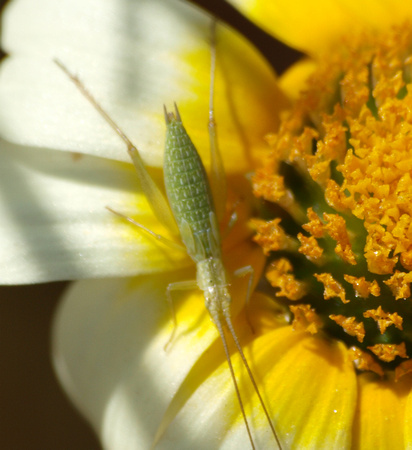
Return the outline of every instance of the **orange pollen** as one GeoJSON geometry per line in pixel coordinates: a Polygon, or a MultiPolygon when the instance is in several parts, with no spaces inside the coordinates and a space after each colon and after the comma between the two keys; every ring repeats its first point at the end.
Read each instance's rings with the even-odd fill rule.
{"type": "Polygon", "coordinates": [[[313,236],[307,237],[300,233],[297,236],[297,237],[301,244],[299,248],[299,252],[305,255],[310,261],[314,262],[318,262],[322,261],[323,249],[319,245],[317,241],[313,236]]]}
{"type": "Polygon", "coordinates": [[[344,274],[344,279],[353,286],[356,296],[366,298],[371,294],[377,298],[380,294],[380,289],[376,279],[371,282],[365,280],[365,277],[356,277],[344,274]]]}
{"type": "Polygon", "coordinates": [[[256,231],[255,240],[269,258],[266,278],[274,289],[273,298],[289,308],[294,315],[293,328],[315,333],[322,327],[322,333],[345,342],[357,370],[366,370],[382,376],[390,372],[390,379],[412,372],[412,363],[405,361],[412,352],[412,172],[412,25],[406,24],[381,34],[375,31],[345,38],[317,60],[317,69],[307,81],[306,87],[289,112],[283,112],[279,129],[266,137],[269,148],[263,163],[253,178],[253,188],[256,196],[265,199],[262,211],[266,220],[253,220],[252,225],[256,231]]]}
{"type": "Polygon", "coordinates": [[[324,235],[324,226],[319,217],[313,210],[312,208],[308,208],[307,213],[307,215],[310,221],[309,223],[302,225],[302,228],[308,232],[315,238],[322,238],[324,235]]]}
{"type": "Polygon", "coordinates": [[[313,274],[318,281],[323,283],[324,287],[324,299],[326,300],[330,299],[334,297],[339,297],[343,303],[347,303],[351,300],[347,300],[346,297],[345,291],[341,284],[335,281],[331,274],[327,273],[323,273],[319,274],[313,274]]]}
{"type": "Polygon", "coordinates": [[[294,319],[292,325],[294,330],[305,331],[313,334],[317,333],[322,325],[322,322],[314,310],[307,304],[301,304],[295,306],[291,304],[290,309],[294,315],[294,319]]]}
{"type": "Polygon", "coordinates": [[[268,201],[271,201],[276,203],[281,201],[286,196],[286,192],[285,187],[283,181],[283,177],[279,175],[267,172],[267,170],[262,169],[257,171],[252,179],[255,194],[257,197],[261,197],[268,201]]]}
{"type": "Polygon", "coordinates": [[[393,361],[398,355],[402,358],[409,358],[406,353],[406,349],[404,341],[400,344],[377,344],[373,346],[368,347],[377,357],[383,361],[388,362],[393,361]]]}
{"type": "Polygon", "coordinates": [[[403,272],[395,271],[394,275],[389,279],[384,281],[385,284],[389,286],[396,300],[401,299],[409,298],[411,296],[410,287],[410,283],[412,280],[412,272],[407,273],[403,272]]]}
{"type": "Polygon", "coordinates": [[[356,263],[355,256],[351,248],[351,245],[349,241],[349,237],[347,232],[345,220],[341,216],[337,214],[329,214],[323,213],[324,220],[328,223],[325,226],[325,230],[329,233],[330,237],[335,240],[337,244],[335,248],[335,252],[345,261],[353,265],[357,264],[356,263]]]}
{"type": "Polygon", "coordinates": [[[390,325],[395,325],[397,329],[403,330],[402,324],[404,319],[396,313],[396,312],[392,314],[384,312],[380,306],[376,310],[372,309],[363,313],[364,318],[371,318],[376,321],[380,331],[382,335],[390,325]]]}
{"type": "Polygon", "coordinates": [[[281,289],[276,294],[277,297],[285,297],[293,301],[299,300],[307,294],[307,288],[305,283],[296,280],[293,274],[293,268],[290,262],[286,258],[282,258],[271,263],[267,269],[266,276],[271,285],[281,289]]]}
{"type": "Polygon", "coordinates": [[[384,373],[382,368],[374,359],[371,355],[354,346],[349,349],[349,355],[358,370],[365,371],[371,371],[383,377],[384,373]]]}
{"type": "Polygon", "coordinates": [[[267,222],[257,219],[253,219],[251,222],[257,233],[252,240],[256,241],[263,249],[266,256],[272,251],[284,250],[289,249],[293,249],[297,247],[296,241],[285,233],[283,229],[279,224],[282,219],[277,219],[267,222]]]}
{"type": "Polygon", "coordinates": [[[357,322],[355,317],[346,317],[342,315],[331,315],[328,317],[334,321],[343,328],[345,332],[352,336],[355,336],[359,342],[363,342],[365,335],[365,331],[363,322],[357,322]]]}

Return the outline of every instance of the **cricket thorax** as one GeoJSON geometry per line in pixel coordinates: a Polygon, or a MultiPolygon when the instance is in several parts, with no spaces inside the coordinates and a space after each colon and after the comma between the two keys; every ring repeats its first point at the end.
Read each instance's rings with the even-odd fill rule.
{"type": "Polygon", "coordinates": [[[220,317],[223,311],[224,310],[229,307],[231,299],[228,290],[228,284],[226,278],[226,274],[221,259],[215,258],[209,258],[203,261],[202,261],[197,264],[197,281],[199,288],[203,291],[206,305],[212,317],[220,317]]]}

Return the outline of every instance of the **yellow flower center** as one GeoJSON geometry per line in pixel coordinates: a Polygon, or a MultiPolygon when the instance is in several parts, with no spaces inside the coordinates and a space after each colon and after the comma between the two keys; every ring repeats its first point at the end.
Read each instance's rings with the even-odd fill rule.
{"type": "Polygon", "coordinates": [[[412,34],[408,25],[394,30],[384,36],[364,36],[346,42],[324,58],[291,112],[283,120],[278,133],[267,137],[272,150],[263,167],[254,175],[254,194],[266,200],[265,220],[254,220],[257,233],[255,239],[271,257],[266,275],[278,297],[288,305],[294,317],[293,326],[311,333],[322,332],[346,342],[358,370],[371,370],[381,375],[395,369],[396,378],[412,370],[412,315],[412,304],[410,286],[412,279],[412,52],[412,34]]]}

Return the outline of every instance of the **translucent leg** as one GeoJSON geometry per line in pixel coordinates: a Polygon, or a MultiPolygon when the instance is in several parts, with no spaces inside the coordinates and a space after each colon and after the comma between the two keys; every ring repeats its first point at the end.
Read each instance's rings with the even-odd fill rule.
{"type": "Polygon", "coordinates": [[[147,233],[155,239],[158,240],[170,248],[179,250],[186,253],[185,247],[154,232],[149,229],[143,225],[137,222],[133,219],[119,212],[118,212],[107,206],[106,205],[106,209],[118,216],[126,220],[136,226],[141,230],[147,233]]]}
{"type": "Polygon", "coordinates": [[[171,291],[182,290],[190,290],[197,289],[198,287],[196,280],[189,280],[187,281],[183,281],[171,283],[167,286],[166,295],[167,300],[169,304],[173,322],[173,329],[171,334],[167,342],[164,347],[165,352],[167,350],[174,339],[177,327],[177,322],[175,310],[171,293],[171,291]]]}
{"type": "Polygon", "coordinates": [[[214,90],[216,66],[216,20],[213,18],[211,25],[211,56],[210,79],[209,108],[209,120],[208,125],[210,145],[210,150],[212,167],[211,174],[211,187],[215,204],[218,221],[220,223],[224,215],[226,202],[226,180],[224,168],[217,140],[217,130],[214,112],[214,90]]]}
{"type": "Polygon", "coordinates": [[[163,225],[170,229],[173,234],[178,234],[178,230],[168,203],[166,199],[148,172],[141,158],[138,150],[119,126],[103,108],[100,104],[88,90],[78,77],[69,71],[69,70],[62,62],[55,60],[56,65],[65,73],[106,122],[124,142],[137,172],[143,192],[148,200],[155,215],[163,225]]]}
{"type": "Polygon", "coordinates": [[[249,314],[250,298],[252,293],[252,289],[254,276],[254,271],[253,266],[249,265],[238,269],[233,273],[237,277],[243,277],[249,275],[248,286],[246,296],[245,307],[246,319],[249,326],[253,334],[255,333],[254,329],[250,320],[249,314]]]}
{"type": "Polygon", "coordinates": [[[231,211],[229,219],[222,232],[222,241],[224,241],[228,236],[232,230],[238,220],[238,214],[236,210],[237,207],[239,203],[239,201],[237,201],[231,205],[231,211]]]}

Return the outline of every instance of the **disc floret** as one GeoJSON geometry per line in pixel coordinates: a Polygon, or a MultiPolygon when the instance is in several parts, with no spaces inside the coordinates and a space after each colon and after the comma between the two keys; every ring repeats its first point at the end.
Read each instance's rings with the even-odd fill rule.
{"type": "Polygon", "coordinates": [[[387,36],[365,36],[346,42],[341,53],[328,54],[308,82],[307,89],[284,119],[277,134],[267,136],[271,151],[262,168],[254,175],[254,193],[265,200],[264,220],[255,220],[256,240],[270,257],[267,276],[278,298],[288,304],[294,316],[293,326],[313,333],[322,332],[346,342],[358,370],[369,370],[382,375],[395,369],[396,377],[412,371],[412,302],[410,287],[412,276],[412,89],[411,81],[412,37],[409,26],[392,30],[387,36]]]}

